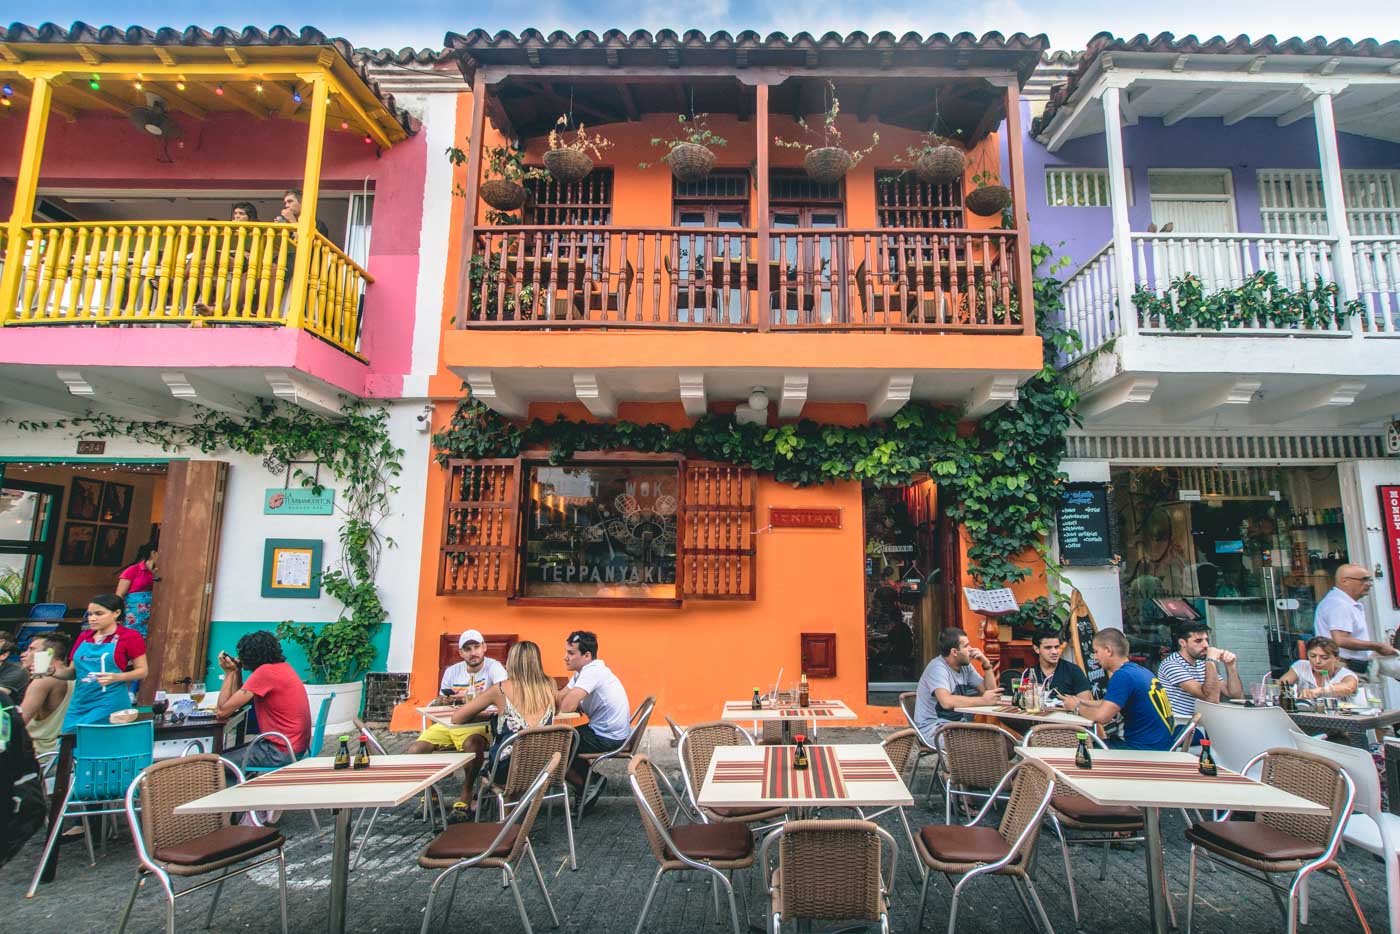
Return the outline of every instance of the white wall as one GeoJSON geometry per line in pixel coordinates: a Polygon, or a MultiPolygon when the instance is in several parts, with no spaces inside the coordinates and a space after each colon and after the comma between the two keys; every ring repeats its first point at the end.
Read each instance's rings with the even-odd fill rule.
{"type": "MultiPolygon", "coordinates": [[[[1062,593],[1069,594],[1071,586],[1079,590],[1090,610],[1098,629],[1111,628],[1122,630],[1122,617],[1119,568],[1111,565],[1099,567],[1071,567],[1064,569],[1069,581],[1061,584],[1062,593]]],[[[1072,482],[1110,482],[1109,461],[1063,460],[1060,466],[1072,482]]],[[[1058,560],[1058,538],[1053,539],[1052,554],[1058,560]]]]}
{"type": "MultiPolygon", "coordinates": [[[[1400,485],[1400,460],[1363,460],[1341,463],[1338,468],[1346,525],[1348,554],[1352,562],[1365,566],[1375,574],[1376,582],[1369,597],[1363,601],[1373,638],[1400,627],[1400,610],[1396,610],[1392,596],[1392,570],[1387,560],[1377,485],[1400,485]]],[[[1400,706],[1400,683],[1386,677],[1384,681],[1387,707],[1400,706]]]]}

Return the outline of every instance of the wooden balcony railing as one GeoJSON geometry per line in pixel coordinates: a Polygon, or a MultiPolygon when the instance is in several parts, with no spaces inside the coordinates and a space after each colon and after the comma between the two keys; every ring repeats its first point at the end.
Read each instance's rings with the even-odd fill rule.
{"type": "Polygon", "coordinates": [[[355,353],[364,285],[374,280],[319,233],[304,258],[297,255],[294,227],[288,224],[172,221],[51,224],[25,225],[23,244],[4,244],[5,263],[21,263],[14,304],[0,308],[0,325],[175,325],[196,326],[283,325],[293,321],[348,352],[355,353]],[[290,295],[294,266],[299,260],[309,263],[306,295],[290,295]]]}
{"type": "Polygon", "coordinates": [[[476,230],[468,278],[468,295],[457,325],[464,327],[557,328],[671,328],[749,330],[917,330],[940,332],[1024,332],[1015,232],[930,229],[795,229],[772,231],[765,256],[760,259],[757,231],[730,228],[620,227],[583,228],[504,226],[476,230]]]}

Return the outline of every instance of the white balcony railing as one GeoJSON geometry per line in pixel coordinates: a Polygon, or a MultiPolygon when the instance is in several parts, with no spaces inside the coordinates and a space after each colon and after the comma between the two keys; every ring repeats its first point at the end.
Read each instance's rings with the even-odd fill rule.
{"type": "Polygon", "coordinates": [[[1366,309],[1363,321],[1364,330],[1369,334],[1384,334],[1394,336],[1400,333],[1400,236],[1354,238],[1353,243],[1359,295],[1366,309]]]}

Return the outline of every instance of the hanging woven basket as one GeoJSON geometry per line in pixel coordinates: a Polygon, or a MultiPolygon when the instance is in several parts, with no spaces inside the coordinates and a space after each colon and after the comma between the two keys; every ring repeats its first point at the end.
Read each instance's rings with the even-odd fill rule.
{"type": "Polygon", "coordinates": [[[979,216],[989,217],[999,215],[1011,201],[1011,193],[1009,189],[1000,185],[991,185],[974,190],[965,196],[964,202],[968,210],[979,216]]]}
{"type": "Polygon", "coordinates": [[[700,181],[708,177],[712,170],[717,156],[707,147],[698,143],[684,142],[675,145],[664,159],[669,165],[673,175],[678,181],[691,183],[700,181]]]}
{"type": "Polygon", "coordinates": [[[550,150],[544,154],[543,159],[546,168],[555,180],[564,183],[579,181],[589,175],[593,168],[593,161],[588,155],[576,149],[562,148],[550,150]]]}
{"type": "Polygon", "coordinates": [[[850,152],[838,147],[823,147],[810,150],[804,160],[804,168],[809,178],[820,183],[833,183],[844,177],[854,163],[854,159],[850,152]]]}
{"type": "Polygon", "coordinates": [[[518,183],[504,179],[492,179],[482,183],[480,187],[480,195],[483,201],[491,207],[500,211],[512,211],[524,206],[526,199],[526,189],[518,183]]]}
{"type": "Polygon", "coordinates": [[[914,165],[915,174],[923,182],[934,185],[948,184],[959,180],[965,171],[966,159],[962,151],[951,145],[945,143],[925,149],[919,156],[914,165]]]}

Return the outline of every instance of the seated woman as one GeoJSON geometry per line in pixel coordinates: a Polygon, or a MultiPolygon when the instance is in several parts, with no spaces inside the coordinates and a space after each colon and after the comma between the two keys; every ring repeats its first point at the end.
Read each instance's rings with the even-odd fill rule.
{"type": "MultiPolygon", "coordinates": [[[[520,641],[511,646],[506,661],[507,680],[495,684],[452,714],[453,723],[466,723],[493,704],[498,712],[498,726],[494,742],[486,756],[486,777],[492,781],[503,784],[508,771],[509,754],[502,755],[501,747],[509,737],[523,729],[551,724],[555,711],[555,683],[544,671],[539,646],[531,641],[520,641]]],[[[468,795],[477,771],[468,765],[462,799],[455,803],[449,821],[454,823],[474,819],[474,796],[468,795]],[[473,803],[466,803],[469,796],[473,803]]]]}
{"type": "Polygon", "coordinates": [[[1335,697],[1350,701],[1357,693],[1359,685],[1356,674],[1349,670],[1341,660],[1337,643],[1328,637],[1317,636],[1308,640],[1305,647],[1307,659],[1294,662],[1279,679],[1280,685],[1297,685],[1299,698],[1310,700],[1320,697],[1335,697]]]}
{"type": "MultiPolygon", "coordinates": [[[[256,286],[255,277],[248,274],[255,258],[250,250],[245,249],[241,256],[232,256],[229,271],[229,281],[225,288],[225,293],[221,308],[226,312],[231,309],[234,298],[234,286],[237,284],[240,295],[256,286]]],[[[256,206],[247,200],[233,203],[230,212],[230,221],[236,223],[251,223],[259,220],[256,206]]],[[[212,315],[215,311],[214,305],[202,296],[194,305],[195,311],[202,316],[212,315]]],[[[187,263],[192,267],[196,267],[202,258],[192,254],[187,257],[187,263]]],[[[195,321],[194,326],[203,326],[203,322],[195,321]]],[[[255,293],[252,301],[256,303],[255,293]]]]}

